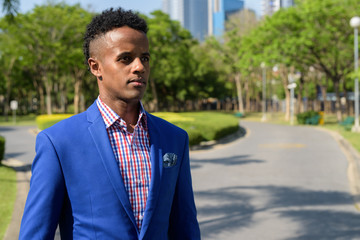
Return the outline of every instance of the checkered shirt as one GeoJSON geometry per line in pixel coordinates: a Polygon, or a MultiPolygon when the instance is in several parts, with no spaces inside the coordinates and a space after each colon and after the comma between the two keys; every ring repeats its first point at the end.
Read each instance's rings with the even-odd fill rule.
{"type": "Polygon", "coordinates": [[[128,132],[126,122],[111,109],[98,97],[96,102],[106,126],[106,128],[113,151],[116,159],[119,165],[120,170],[129,198],[137,225],[140,231],[144,214],[150,185],[151,175],[150,148],[146,114],[141,104],[141,106],[138,121],[134,129],[133,133],[128,132]]]}

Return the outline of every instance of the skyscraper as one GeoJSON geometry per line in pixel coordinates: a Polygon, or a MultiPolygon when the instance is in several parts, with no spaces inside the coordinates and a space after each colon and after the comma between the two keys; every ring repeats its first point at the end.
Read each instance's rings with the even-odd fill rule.
{"type": "Polygon", "coordinates": [[[186,17],[184,27],[190,31],[194,37],[200,41],[203,41],[208,34],[208,11],[207,0],[184,0],[188,3],[185,4],[187,8],[186,7],[185,15],[186,17]]]}
{"type": "Polygon", "coordinates": [[[184,26],[185,12],[184,13],[185,7],[185,0],[163,0],[163,11],[169,15],[171,19],[176,20],[180,22],[182,26],[184,26]]]}
{"type": "Polygon", "coordinates": [[[163,11],[169,14],[171,19],[179,21],[183,27],[189,30],[192,35],[200,41],[204,40],[206,36],[212,35],[219,36],[223,34],[225,27],[225,22],[231,14],[236,13],[244,8],[244,0],[163,0],[163,11]]]}
{"type": "Polygon", "coordinates": [[[180,22],[182,26],[190,31],[192,35],[200,41],[203,41],[208,34],[208,25],[207,0],[163,0],[163,11],[168,14],[169,14],[171,19],[176,20],[180,22]]]}
{"type": "Polygon", "coordinates": [[[294,0],[262,0],[262,11],[263,9],[262,15],[271,15],[275,12],[279,10],[281,8],[285,8],[290,7],[294,5],[294,0]]]}
{"type": "Polygon", "coordinates": [[[225,29],[225,21],[228,20],[231,15],[242,10],[244,7],[244,1],[242,0],[208,0],[208,3],[210,7],[209,10],[209,14],[212,13],[212,22],[208,22],[210,23],[208,24],[213,26],[208,28],[212,31],[209,31],[209,35],[213,35],[218,37],[222,35],[225,29]]]}

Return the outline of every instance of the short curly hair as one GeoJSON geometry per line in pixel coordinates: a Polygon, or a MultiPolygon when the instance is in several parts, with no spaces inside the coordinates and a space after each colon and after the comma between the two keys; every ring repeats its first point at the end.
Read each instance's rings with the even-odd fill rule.
{"type": "Polygon", "coordinates": [[[89,49],[91,41],[92,41],[112,30],[120,27],[127,26],[136,30],[142,31],[146,34],[148,30],[147,24],[145,20],[130,10],[125,10],[121,8],[115,9],[111,8],[104,11],[100,14],[95,16],[92,20],[87,26],[86,31],[84,35],[84,39],[83,50],[85,58],[85,64],[88,65],[88,60],[90,57],[90,49],[89,49]]]}

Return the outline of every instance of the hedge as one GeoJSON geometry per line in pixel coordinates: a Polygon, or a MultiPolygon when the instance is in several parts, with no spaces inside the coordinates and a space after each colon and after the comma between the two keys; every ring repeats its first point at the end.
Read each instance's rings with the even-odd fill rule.
{"type": "MultiPolygon", "coordinates": [[[[218,140],[226,136],[235,132],[239,129],[239,119],[232,114],[221,113],[217,112],[187,112],[183,113],[165,112],[158,112],[153,114],[166,120],[184,129],[188,133],[189,137],[189,145],[192,146],[196,145],[203,141],[218,140]]],[[[55,114],[53,115],[41,115],[36,118],[38,128],[42,130],[49,127],[62,120],[73,115],[70,114],[55,114]]]]}
{"type": "Polygon", "coordinates": [[[4,159],[5,151],[5,138],[1,136],[0,137],[0,162],[4,159]]]}
{"type": "Polygon", "coordinates": [[[311,111],[313,110],[297,114],[296,116],[297,118],[297,122],[300,124],[306,124],[306,120],[310,119],[314,117],[319,116],[319,113],[315,111],[311,111]]]}
{"type": "Polygon", "coordinates": [[[38,129],[43,130],[49,127],[50,127],[60,121],[70,117],[74,115],[71,114],[55,114],[51,115],[40,115],[36,117],[36,121],[38,129]]]}
{"type": "Polygon", "coordinates": [[[189,137],[189,145],[192,146],[196,145],[204,141],[218,140],[228,135],[236,132],[239,128],[239,119],[235,115],[218,112],[187,112],[181,113],[165,112],[153,113],[155,115],[164,119],[184,129],[188,133],[189,137]]]}

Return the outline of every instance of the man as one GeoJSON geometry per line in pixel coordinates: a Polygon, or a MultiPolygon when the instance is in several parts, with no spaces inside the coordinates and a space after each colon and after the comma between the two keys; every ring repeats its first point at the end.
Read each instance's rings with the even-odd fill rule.
{"type": "Polygon", "coordinates": [[[111,9],[94,18],[87,28],[84,45],[84,53],[91,72],[97,79],[99,90],[99,97],[87,111],[65,120],[39,133],[36,143],[36,156],[33,163],[31,183],[20,230],[20,239],[53,239],[58,223],[62,239],[151,239],[155,240],[168,239],[201,239],[197,220],[191,181],[188,148],[188,137],[186,132],[165,121],[145,112],[140,101],[144,94],[148,80],[150,69],[149,64],[150,56],[147,35],[147,26],[145,21],[130,11],[119,9],[115,10],[111,9]]]}

